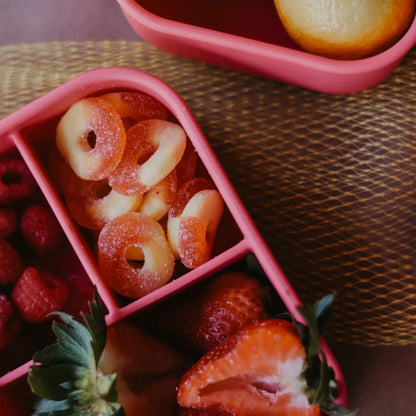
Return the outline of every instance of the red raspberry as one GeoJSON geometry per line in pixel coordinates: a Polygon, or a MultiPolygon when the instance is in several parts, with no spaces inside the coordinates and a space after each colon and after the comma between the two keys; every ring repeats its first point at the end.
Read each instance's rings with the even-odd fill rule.
{"type": "Polygon", "coordinates": [[[9,346],[14,340],[17,333],[20,328],[21,322],[12,304],[5,294],[0,294],[0,350],[2,350],[9,346]]]}
{"type": "Polygon", "coordinates": [[[88,277],[76,274],[71,274],[66,278],[66,282],[69,288],[69,294],[68,301],[64,308],[64,311],[74,317],[79,318],[81,317],[81,312],[85,313],[89,313],[89,304],[93,299],[94,291],[94,287],[88,277]]]}
{"type": "Polygon", "coordinates": [[[22,159],[5,159],[0,161],[0,204],[9,204],[32,194],[36,187],[36,183],[31,173],[22,159]]]}
{"type": "Polygon", "coordinates": [[[8,237],[14,233],[17,227],[17,216],[15,212],[11,209],[0,209],[0,238],[4,238],[8,237]]]}
{"type": "Polygon", "coordinates": [[[45,207],[40,205],[32,205],[25,210],[21,219],[21,231],[24,239],[29,248],[36,254],[40,256],[53,252],[61,243],[63,239],[63,232],[57,220],[51,211],[45,207]]]}
{"type": "Polygon", "coordinates": [[[61,310],[67,301],[69,292],[68,286],[65,281],[61,278],[46,272],[40,272],[36,269],[32,267],[27,267],[17,282],[12,292],[12,298],[15,304],[22,316],[26,321],[36,323],[45,321],[50,319],[49,314],[54,311],[61,310]]]}
{"type": "Polygon", "coordinates": [[[17,280],[22,272],[23,268],[21,257],[17,250],[11,245],[7,242],[3,240],[0,240],[0,284],[3,285],[13,282],[17,281],[17,280]]]}

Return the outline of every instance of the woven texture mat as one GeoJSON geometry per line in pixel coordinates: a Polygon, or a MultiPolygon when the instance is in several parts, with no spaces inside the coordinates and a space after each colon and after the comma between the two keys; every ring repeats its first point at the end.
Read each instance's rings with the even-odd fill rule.
{"type": "Polygon", "coordinates": [[[311,302],[332,291],[337,291],[336,304],[325,337],[368,346],[416,343],[416,260],[415,184],[416,162],[416,49],[411,51],[392,75],[377,87],[352,95],[328,95],[170,55],[142,42],[122,42],[51,43],[0,47],[0,117],[4,117],[30,101],[82,72],[100,67],[129,66],[152,73],[170,84],[186,101],[260,231],[303,302],[311,302]]]}

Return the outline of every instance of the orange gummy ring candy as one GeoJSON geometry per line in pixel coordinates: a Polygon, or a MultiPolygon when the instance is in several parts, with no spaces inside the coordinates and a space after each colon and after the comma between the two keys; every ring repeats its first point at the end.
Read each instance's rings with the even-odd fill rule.
{"type": "Polygon", "coordinates": [[[67,207],[71,215],[79,225],[92,230],[99,230],[108,222],[116,217],[125,213],[134,211],[139,207],[142,200],[142,195],[129,197],[120,194],[112,189],[108,184],[107,179],[96,181],[87,181],[77,177],[73,172],[68,179],[64,194],[67,207]]]}
{"type": "Polygon", "coordinates": [[[115,110],[106,100],[96,97],[82,99],[71,106],[58,123],[56,134],[56,143],[59,151],[69,165],[78,176],[87,180],[100,180],[109,176],[121,160],[126,144],[125,128],[120,117],[115,110]]]}
{"type": "Polygon", "coordinates": [[[120,162],[109,178],[109,182],[113,189],[122,194],[130,196],[144,193],[163,179],[174,169],[181,159],[186,146],[186,135],[182,127],[174,123],[162,120],[146,120],[136,124],[127,131],[126,149],[120,162]]]}
{"type": "Polygon", "coordinates": [[[150,119],[157,119],[166,120],[168,117],[168,111],[164,105],[154,98],[144,93],[138,92],[112,92],[100,96],[100,97],[110,103],[122,119],[131,119],[134,123],[150,119]]]}
{"type": "Polygon", "coordinates": [[[187,204],[180,217],[178,236],[178,246],[179,256],[184,266],[191,269],[195,268],[203,264],[210,259],[216,232],[223,213],[224,207],[223,199],[217,190],[209,189],[200,191],[193,196],[187,204]]]}
{"type": "Polygon", "coordinates": [[[161,287],[171,279],[174,269],[174,257],[167,242],[163,229],[159,223],[145,214],[135,212],[122,215],[107,223],[100,232],[98,240],[98,260],[101,273],[106,283],[114,290],[124,296],[131,298],[139,298],[161,287]],[[126,252],[131,247],[139,248],[143,253],[144,262],[138,268],[127,259],[126,252]]]}
{"type": "Polygon", "coordinates": [[[175,169],[161,181],[144,194],[142,202],[140,206],[139,211],[152,217],[157,221],[163,218],[170,208],[175,199],[177,188],[177,178],[176,169],[175,169]]]}
{"type": "Polygon", "coordinates": [[[190,180],[183,184],[178,191],[174,202],[168,213],[167,230],[167,237],[173,253],[178,260],[179,258],[179,245],[178,241],[179,231],[179,226],[182,212],[189,201],[192,197],[194,195],[198,192],[205,189],[213,189],[214,185],[206,179],[201,177],[197,177],[190,180]]]}

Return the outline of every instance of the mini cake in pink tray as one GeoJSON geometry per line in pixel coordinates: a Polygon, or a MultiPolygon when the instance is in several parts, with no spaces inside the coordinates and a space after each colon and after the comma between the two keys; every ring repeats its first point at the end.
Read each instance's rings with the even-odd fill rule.
{"type": "Polygon", "coordinates": [[[142,38],[162,50],[178,55],[282,81],[325,93],[352,93],[376,85],[393,72],[401,60],[416,42],[416,18],[402,37],[392,46],[386,50],[366,58],[351,60],[332,59],[305,52],[289,37],[279,19],[272,0],[242,0],[238,1],[228,0],[205,2],[194,0],[180,0],[168,2],[160,0],[117,0],[129,24],[142,38]]]}
{"type": "MultiPolygon", "coordinates": [[[[59,87],[0,121],[0,162],[10,159],[23,161],[35,181],[40,200],[55,216],[63,234],[60,251],[37,258],[22,259],[23,267],[48,268],[57,263],[54,271],[59,274],[77,274],[84,285],[86,279],[96,288],[106,310],[106,322],[110,327],[124,320],[151,321],[181,295],[227,272],[242,272],[250,274],[271,294],[273,314],[289,312],[296,320],[303,321],[299,311],[300,301],[276,262],[245,209],[184,101],[164,82],[148,74],[128,68],[105,68],[85,73],[59,87]],[[165,232],[175,236],[175,230],[179,228],[179,247],[173,259],[165,260],[173,267],[168,278],[156,286],[141,288],[119,286],[113,275],[105,269],[113,267],[112,251],[117,239],[129,239],[124,235],[120,238],[117,230],[124,227],[123,215],[127,215],[127,227],[143,227],[144,213],[122,214],[96,227],[83,226],[73,214],[78,207],[69,207],[67,196],[61,193],[59,179],[68,180],[72,174],[61,175],[57,162],[63,150],[66,135],[83,128],[78,119],[92,115],[88,106],[100,101],[89,97],[107,97],[107,103],[112,101],[124,124],[131,126],[134,115],[127,111],[129,103],[120,101],[121,94],[107,94],[116,92],[141,93],[167,110],[166,115],[156,116],[168,119],[157,123],[142,121],[143,131],[161,131],[156,153],[164,146],[163,137],[164,128],[173,129],[181,141],[186,136],[187,147],[181,142],[181,153],[183,158],[190,156],[187,166],[194,165],[192,174],[186,173],[189,181],[196,178],[199,184],[192,193],[200,196],[198,200],[186,199],[185,205],[159,217],[151,223],[158,230],[167,230],[169,220],[173,220],[172,229],[165,232]],[[208,231],[203,237],[208,247],[208,257],[193,259],[193,248],[185,247],[192,233],[199,235],[199,223],[190,221],[185,225],[184,218],[192,217],[194,211],[208,231]],[[210,200],[209,208],[200,207],[201,196],[210,200]],[[72,122],[68,109],[77,114],[72,122]],[[107,258],[101,259],[104,244],[107,258]],[[82,100],[84,107],[74,107],[82,100]],[[180,223],[173,222],[177,213],[180,223]],[[211,226],[213,236],[208,235],[211,226]],[[54,154],[57,145],[59,152],[54,154]]],[[[30,355],[10,368],[5,368],[6,350],[0,353],[3,371],[0,375],[0,392],[24,378],[31,364],[30,355]]],[[[132,252],[127,256],[125,247],[123,256],[131,257],[117,273],[129,268],[139,274],[154,261],[144,243],[134,241],[129,248],[132,252]]],[[[329,365],[334,370],[338,393],[337,404],[346,405],[346,392],[342,373],[330,350],[322,339],[321,346],[329,365]]],[[[50,336],[44,328],[45,324],[32,323],[31,330],[37,337],[50,341],[50,336]]],[[[2,172],[2,184],[18,184],[21,178],[2,172]]],[[[27,342],[21,333],[9,348],[17,350],[17,346],[27,342]]],[[[101,146],[97,137],[90,138],[90,150],[101,146]]],[[[157,255],[163,256],[164,242],[157,246],[157,255]]],[[[128,129],[126,145],[133,131],[137,130],[136,125],[128,129]]],[[[142,166],[152,158],[148,155],[137,162],[142,166]]],[[[84,182],[75,182],[81,195],[84,182]]],[[[42,343],[37,339],[32,348],[37,350],[42,343]]],[[[78,297],[78,293],[69,291],[69,296],[78,297]]],[[[102,119],[97,125],[97,134],[103,123],[102,119]]],[[[139,211],[136,205],[127,211],[139,211]]],[[[24,208],[19,208],[19,222],[24,208]]],[[[8,291],[14,292],[17,284],[8,291]]],[[[78,199],[78,206],[84,202],[78,199]]],[[[102,179],[94,179],[94,184],[102,179]]],[[[10,205],[7,200],[3,205],[10,205]]]]}

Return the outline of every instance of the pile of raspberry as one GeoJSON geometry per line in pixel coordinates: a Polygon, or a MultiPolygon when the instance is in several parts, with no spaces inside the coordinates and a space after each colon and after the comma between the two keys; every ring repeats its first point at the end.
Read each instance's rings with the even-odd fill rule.
{"type": "Polygon", "coordinates": [[[76,316],[85,311],[93,294],[93,287],[85,277],[74,274],[64,276],[58,275],[51,265],[53,258],[59,257],[59,253],[67,246],[64,234],[56,218],[43,197],[30,171],[22,159],[14,157],[0,159],[0,375],[29,359],[46,331],[50,333],[50,325],[46,325],[51,318],[51,312],[61,310],[76,316]]]}

